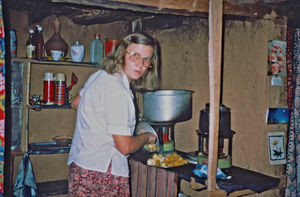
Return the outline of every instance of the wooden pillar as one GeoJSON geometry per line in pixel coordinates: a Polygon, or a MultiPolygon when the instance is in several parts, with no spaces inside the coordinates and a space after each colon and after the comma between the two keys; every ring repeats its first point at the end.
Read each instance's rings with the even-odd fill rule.
{"type": "Polygon", "coordinates": [[[209,44],[208,48],[209,62],[209,77],[210,99],[209,132],[209,141],[208,174],[208,191],[214,191],[216,188],[216,174],[218,154],[219,113],[220,99],[220,93],[221,65],[222,43],[222,27],[223,5],[223,0],[209,0],[209,44]]]}

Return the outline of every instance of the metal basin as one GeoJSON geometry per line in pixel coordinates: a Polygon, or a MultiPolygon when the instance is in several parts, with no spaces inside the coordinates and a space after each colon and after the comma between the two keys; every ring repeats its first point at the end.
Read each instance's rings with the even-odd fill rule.
{"type": "Polygon", "coordinates": [[[192,115],[192,94],[195,92],[191,90],[177,90],[164,90],[148,91],[143,93],[143,115],[145,120],[151,122],[178,122],[185,121],[191,119],[192,115]]]}

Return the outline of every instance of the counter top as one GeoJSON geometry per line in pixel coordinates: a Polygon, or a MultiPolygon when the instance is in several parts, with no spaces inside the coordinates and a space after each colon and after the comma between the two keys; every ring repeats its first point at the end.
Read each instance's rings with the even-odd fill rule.
{"type": "MultiPolygon", "coordinates": [[[[236,166],[232,166],[232,167],[222,171],[227,175],[233,178],[225,180],[218,179],[217,184],[219,188],[229,194],[236,191],[248,189],[258,193],[277,187],[280,181],[280,178],[276,178],[242,168],[236,166]]],[[[196,182],[205,185],[206,178],[201,178],[193,174],[193,170],[197,165],[189,163],[189,164],[182,166],[171,168],[166,168],[163,170],[176,173],[180,179],[178,180],[183,179],[187,181],[191,181],[193,177],[196,182]]],[[[151,157],[153,153],[148,152],[144,149],[142,149],[133,154],[128,158],[133,160],[138,161],[147,166],[147,159],[151,157]]],[[[155,168],[157,167],[148,166],[148,168],[155,168]]]]}

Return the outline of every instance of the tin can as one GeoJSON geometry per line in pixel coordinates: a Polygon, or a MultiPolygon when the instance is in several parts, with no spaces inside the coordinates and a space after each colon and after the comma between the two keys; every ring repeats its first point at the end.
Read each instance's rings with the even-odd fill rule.
{"type": "Polygon", "coordinates": [[[105,56],[106,56],[114,50],[119,42],[120,41],[116,39],[106,38],[105,47],[105,56]]]}

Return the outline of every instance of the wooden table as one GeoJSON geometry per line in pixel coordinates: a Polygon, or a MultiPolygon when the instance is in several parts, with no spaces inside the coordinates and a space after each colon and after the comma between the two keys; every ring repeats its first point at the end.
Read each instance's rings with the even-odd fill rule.
{"type": "MultiPolygon", "coordinates": [[[[164,196],[171,197],[176,196],[180,188],[180,180],[192,181],[192,179],[201,184],[206,185],[206,179],[198,177],[192,173],[196,166],[195,164],[190,164],[183,166],[171,168],[160,168],[148,166],[146,164],[148,158],[152,156],[152,153],[150,153],[144,149],[142,149],[129,157],[129,161],[131,172],[131,189],[133,197],[148,196],[146,197],[164,196]]],[[[246,190],[249,191],[254,191],[251,193],[259,193],[277,187],[281,179],[272,177],[259,173],[238,167],[233,166],[223,172],[232,177],[233,178],[226,180],[217,179],[217,186],[228,195],[234,192],[246,190]]]]}

